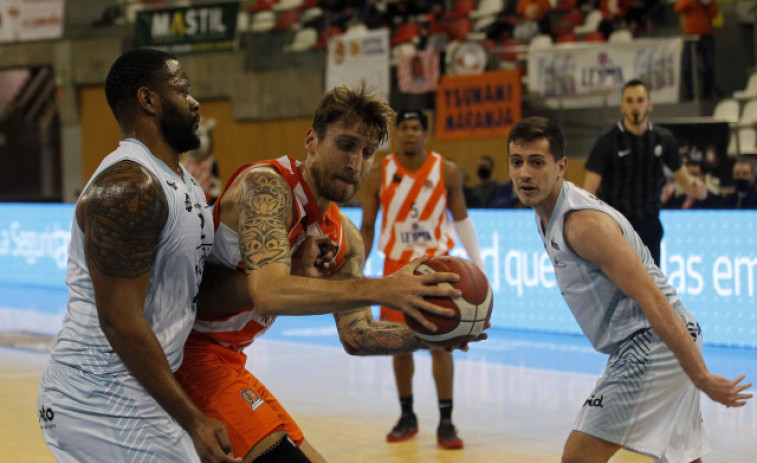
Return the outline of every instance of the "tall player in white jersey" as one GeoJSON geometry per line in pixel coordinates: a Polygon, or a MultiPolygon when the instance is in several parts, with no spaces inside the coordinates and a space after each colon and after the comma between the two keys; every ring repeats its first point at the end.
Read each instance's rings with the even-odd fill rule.
{"type": "Polygon", "coordinates": [[[198,147],[199,103],[189,94],[190,80],[175,57],[158,50],[140,49],[124,53],[112,66],[106,80],[106,96],[124,137],[116,150],[104,159],[83,191],[75,209],[66,281],[69,289],[67,313],[52,346],[50,362],[41,380],[38,397],[40,427],[48,446],[59,462],[219,462],[226,463],[242,461],[228,456],[230,448],[225,429],[217,420],[206,418],[183,391],[172,374],[181,364],[183,346],[194,321],[196,299],[206,259],[213,245],[213,222],[201,187],[178,162],[179,153],[198,147]]]}
{"type": "Polygon", "coordinates": [[[704,434],[699,403],[700,389],[712,399],[729,407],[741,407],[753,395],[744,392],[751,384],[739,385],[744,376],[731,380],[709,372],[701,355],[702,334],[696,320],[681,303],[674,289],[653,261],[650,253],[624,216],[587,192],[564,180],[567,164],[564,135],[558,125],[547,118],[531,117],[520,121],[510,131],[507,142],[511,177],[521,203],[534,208],[538,230],[555,269],[558,285],[583,332],[597,350],[610,355],[606,370],[580,411],[563,452],[562,463],[606,463],[620,447],[650,456],[660,463],[701,462],[700,457],[709,450],[704,434]]]}

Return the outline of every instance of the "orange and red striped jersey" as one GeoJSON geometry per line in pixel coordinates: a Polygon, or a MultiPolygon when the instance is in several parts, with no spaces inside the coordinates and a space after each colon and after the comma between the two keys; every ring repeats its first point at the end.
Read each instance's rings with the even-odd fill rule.
{"type": "MultiPolygon", "coordinates": [[[[293,193],[295,206],[295,219],[289,230],[289,242],[293,252],[304,242],[307,236],[328,235],[338,246],[336,261],[337,267],[343,262],[346,248],[341,216],[338,206],[332,203],[324,216],[318,208],[312,193],[303,179],[299,169],[299,163],[291,157],[284,156],[275,160],[270,160],[242,166],[232,175],[213,210],[216,237],[218,245],[211,257],[212,261],[234,268],[243,269],[238,233],[227,226],[220,221],[221,198],[242,173],[253,167],[270,166],[283,176],[293,193]]],[[[194,336],[204,336],[210,338],[217,343],[240,352],[268,329],[274,322],[276,316],[263,316],[255,311],[254,306],[250,306],[234,314],[221,317],[207,318],[198,317],[194,324],[193,331],[187,343],[191,344],[194,336]]]]}
{"type": "Polygon", "coordinates": [[[407,171],[397,160],[395,152],[381,159],[382,182],[379,194],[381,204],[382,218],[381,232],[379,238],[379,248],[388,259],[405,262],[425,254],[431,257],[448,253],[454,246],[452,226],[447,214],[447,195],[443,173],[444,159],[440,154],[429,151],[427,159],[416,172],[407,171]]]}

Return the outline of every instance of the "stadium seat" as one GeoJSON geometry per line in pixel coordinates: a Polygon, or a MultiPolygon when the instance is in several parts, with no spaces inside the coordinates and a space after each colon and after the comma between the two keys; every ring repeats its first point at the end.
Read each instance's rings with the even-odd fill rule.
{"type": "Polygon", "coordinates": [[[270,10],[276,4],[277,0],[258,0],[251,6],[250,11],[254,13],[270,10]]]}
{"type": "Polygon", "coordinates": [[[587,14],[582,25],[575,27],[574,32],[579,35],[592,33],[597,31],[598,26],[602,20],[602,14],[600,10],[593,10],[587,14]]]}
{"type": "Polygon", "coordinates": [[[399,25],[396,30],[394,35],[390,39],[390,45],[394,46],[405,43],[412,43],[417,44],[420,39],[420,28],[417,22],[406,22],[399,25]]]}
{"type": "Polygon", "coordinates": [[[475,19],[481,18],[487,16],[494,16],[504,10],[504,0],[480,0],[476,9],[470,12],[469,15],[470,18],[475,19]]]}
{"type": "Polygon", "coordinates": [[[608,38],[608,43],[629,43],[633,41],[633,36],[630,30],[624,29],[620,29],[612,32],[608,38]]]}
{"type": "Polygon", "coordinates": [[[304,0],[280,0],[275,4],[273,6],[271,10],[279,12],[300,8],[304,0]]]}
{"type": "Polygon", "coordinates": [[[252,18],[249,30],[253,32],[261,33],[271,31],[276,24],[275,14],[271,10],[266,10],[257,12],[252,18]]]}
{"type": "Polygon", "coordinates": [[[733,97],[737,99],[749,99],[757,96],[757,72],[753,72],[749,77],[746,87],[742,90],[737,90],[733,92],[733,97]]]}
{"type": "Polygon", "coordinates": [[[455,0],[451,12],[446,14],[447,19],[453,19],[466,18],[472,12],[476,10],[476,0],[455,0]]]}
{"type": "Polygon", "coordinates": [[[293,52],[309,50],[315,46],[318,41],[318,33],[315,28],[307,27],[299,30],[295,33],[292,43],[284,47],[285,51],[293,52]]]}
{"type": "Polygon", "coordinates": [[[713,111],[712,117],[716,118],[727,119],[733,122],[737,122],[739,118],[740,114],[740,102],[737,100],[732,98],[728,98],[722,100],[717,103],[713,111]]]}
{"type": "Polygon", "coordinates": [[[277,20],[273,30],[278,31],[283,31],[293,29],[298,29],[299,25],[299,10],[289,10],[287,11],[280,12],[277,20]]]}
{"type": "Polygon", "coordinates": [[[472,31],[472,23],[470,19],[466,17],[462,18],[456,19],[450,23],[449,31],[450,41],[463,41],[467,40],[468,36],[472,31]]]}
{"type": "Polygon", "coordinates": [[[553,47],[553,41],[551,36],[546,34],[539,34],[532,38],[528,46],[529,50],[533,50],[549,48],[553,47]]]}

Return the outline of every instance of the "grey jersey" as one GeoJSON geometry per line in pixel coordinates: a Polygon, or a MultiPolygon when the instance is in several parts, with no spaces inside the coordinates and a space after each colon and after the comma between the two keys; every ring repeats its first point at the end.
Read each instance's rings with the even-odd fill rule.
{"type": "MultiPolygon", "coordinates": [[[[191,175],[182,168],[183,179],[161,161],[151,154],[147,147],[134,139],[128,139],[120,142],[119,148],[105,158],[96,171],[92,178],[117,162],[128,160],[142,164],[160,181],[168,203],[168,218],[158,240],[150,274],[150,283],[143,309],[144,315],[158,338],[172,371],[178,369],[181,362],[184,344],[194,322],[196,298],[206,258],[212,247],[214,235],[212,217],[201,188],[191,175]]],[[[73,220],[66,281],[69,291],[66,314],[62,328],[52,344],[51,364],[61,364],[86,372],[101,375],[121,375],[129,371],[112,348],[100,327],[92,283],[84,256],[84,236],[76,220],[73,220]]]]}
{"type": "Polygon", "coordinates": [[[623,293],[596,265],[575,255],[566,244],[563,229],[565,216],[571,211],[589,209],[600,211],[612,217],[619,225],[625,238],[632,246],[656,284],[674,306],[680,306],[675,290],[658,267],[654,263],[650,253],[626,218],[617,211],[587,192],[565,180],[546,230],[542,229],[537,215],[537,225],[545,247],[554,267],[559,288],[582,330],[596,350],[605,353],[612,353],[624,341],[640,330],[651,327],[638,303],[623,293]]]}

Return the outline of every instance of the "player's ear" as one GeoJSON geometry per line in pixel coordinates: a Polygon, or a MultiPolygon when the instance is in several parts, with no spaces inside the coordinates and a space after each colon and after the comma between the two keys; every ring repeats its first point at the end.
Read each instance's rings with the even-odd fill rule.
{"type": "Polygon", "coordinates": [[[158,94],[146,87],[140,87],[137,91],[137,101],[140,108],[141,108],[149,114],[154,115],[157,111],[157,107],[159,104],[159,99],[158,94]]]}
{"type": "Polygon", "coordinates": [[[311,126],[306,133],[304,143],[304,147],[308,155],[313,153],[318,142],[318,137],[316,132],[311,126]]]}

